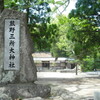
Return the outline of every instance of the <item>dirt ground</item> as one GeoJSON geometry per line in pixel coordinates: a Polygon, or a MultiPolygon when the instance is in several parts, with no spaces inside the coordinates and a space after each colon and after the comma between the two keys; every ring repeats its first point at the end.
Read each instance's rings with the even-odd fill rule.
{"type": "MultiPolygon", "coordinates": [[[[82,97],[87,97],[85,98],[89,97],[87,98],[93,98],[94,96],[94,92],[99,91],[100,91],[100,76],[95,76],[97,77],[85,77],[75,78],[77,77],[73,78],[59,78],[61,79],[55,78],[39,78],[38,76],[38,79],[36,83],[42,84],[46,84],[51,86],[52,87],[58,86],[57,87],[65,89],[69,91],[82,97]]],[[[88,100],[92,100],[94,99],[90,99],[88,100]]]]}

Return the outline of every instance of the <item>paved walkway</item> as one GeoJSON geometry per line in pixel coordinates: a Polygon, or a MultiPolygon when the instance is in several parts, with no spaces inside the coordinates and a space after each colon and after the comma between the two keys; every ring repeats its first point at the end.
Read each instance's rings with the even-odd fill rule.
{"type": "Polygon", "coordinates": [[[100,72],[92,72],[84,73],[80,73],[77,75],[74,73],[68,73],[52,72],[37,72],[37,75],[38,79],[37,83],[42,84],[50,84],[52,86],[57,86],[65,89],[70,91],[71,92],[72,92],[79,95],[83,97],[88,97],[92,98],[91,97],[93,98],[94,94],[94,92],[99,91],[100,91],[100,72]]]}
{"type": "Polygon", "coordinates": [[[37,77],[40,78],[46,78],[50,79],[48,78],[56,79],[54,78],[58,79],[65,78],[65,79],[70,78],[77,78],[90,77],[96,77],[100,76],[100,72],[90,72],[82,73],[78,73],[78,75],[75,74],[77,73],[68,73],[54,72],[37,72],[37,77]]]}

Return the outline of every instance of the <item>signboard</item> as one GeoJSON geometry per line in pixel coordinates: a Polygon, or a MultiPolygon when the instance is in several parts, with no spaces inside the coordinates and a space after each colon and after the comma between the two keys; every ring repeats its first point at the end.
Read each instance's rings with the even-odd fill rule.
{"type": "Polygon", "coordinates": [[[19,44],[20,40],[20,20],[14,19],[5,19],[5,28],[4,43],[4,70],[19,70],[20,62],[19,60],[20,58],[19,44]]]}

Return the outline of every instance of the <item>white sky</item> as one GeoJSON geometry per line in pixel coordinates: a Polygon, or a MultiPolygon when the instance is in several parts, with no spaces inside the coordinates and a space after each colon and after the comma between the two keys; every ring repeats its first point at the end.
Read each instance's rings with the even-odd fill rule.
{"type": "MultiPolygon", "coordinates": [[[[64,12],[62,13],[67,16],[73,8],[74,9],[75,9],[75,5],[77,1],[78,0],[70,0],[70,2],[68,6],[64,12]]],[[[59,11],[61,11],[65,8],[61,7],[60,7],[58,12],[59,14],[59,11]]],[[[56,16],[57,14],[56,12],[53,16],[56,16]]],[[[53,8],[52,4],[51,6],[50,4],[51,8],[53,8]]],[[[56,0],[58,1],[60,0],[56,0]]]]}
{"type": "Polygon", "coordinates": [[[63,13],[66,15],[68,15],[72,9],[75,9],[75,5],[77,1],[78,0],[70,0],[70,3],[67,8],[65,12],[63,13]]]}

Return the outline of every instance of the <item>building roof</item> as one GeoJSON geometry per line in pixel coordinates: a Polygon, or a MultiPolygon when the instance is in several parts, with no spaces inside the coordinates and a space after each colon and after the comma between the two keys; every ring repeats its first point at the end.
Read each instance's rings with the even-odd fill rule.
{"type": "Polygon", "coordinates": [[[46,58],[48,57],[40,57],[34,58],[33,56],[33,60],[36,61],[54,61],[56,59],[52,57],[50,57],[46,58]]]}
{"type": "Polygon", "coordinates": [[[32,54],[34,62],[35,61],[56,61],[54,60],[60,61],[73,60],[75,60],[71,58],[59,57],[57,59],[53,57],[52,57],[51,53],[47,52],[37,52],[32,54]]]}
{"type": "Polygon", "coordinates": [[[39,57],[45,58],[46,57],[52,57],[51,53],[47,52],[35,52],[37,53],[33,53],[32,56],[36,58],[36,57],[40,58],[39,57]]]}

